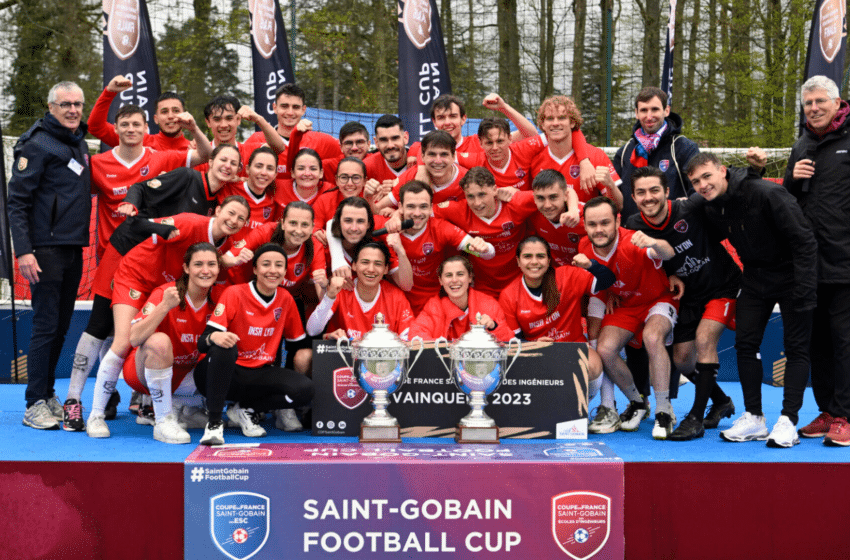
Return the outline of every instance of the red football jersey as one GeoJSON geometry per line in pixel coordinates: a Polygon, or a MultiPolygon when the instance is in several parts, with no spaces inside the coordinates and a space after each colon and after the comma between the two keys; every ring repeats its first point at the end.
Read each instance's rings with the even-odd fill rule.
{"type": "Polygon", "coordinates": [[[536,340],[542,337],[549,337],[558,342],[586,342],[581,323],[581,303],[583,295],[594,293],[595,279],[591,273],[581,268],[572,266],[566,266],[555,269],[555,277],[560,296],[558,307],[549,315],[541,296],[536,296],[530,292],[523,277],[516,278],[500,295],[499,302],[504,312],[509,327],[518,335],[520,330],[527,340],[536,340]]]}
{"type": "MultiPolygon", "coordinates": [[[[469,153],[479,152],[483,151],[480,142],[480,140],[477,135],[469,135],[471,136],[462,137],[461,141],[456,146],[456,154],[460,152],[469,153]]],[[[421,149],[421,142],[416,142],[409,148],[407,157],[417,157],[417,164],[422,164],[421,149]]]]}
{"type": "MultiPolygon", "coordinates": [[[[319,155],[322,160],[340,157],[342,153],[338,140],[328,134],[316,131],[309,131],[302,134],[299,144],[299,149],[308,148],[314,149],[319,155]]],[[[291,178],[291,170],[287,169],[287,164],[289,139],[283,138],[288,148],[279,154],[278,169],[278,180],[286,180],[291,178]]],[[[256,131],[246,142],[250,143],[252,142],[262,144],[266,142],[264,133],[261,131],[256,131]]]]}
{"type": "Polygon", "coordinates": [[[345,198],[343,194],[338,188],[334,187],[320,194],[312,204],[314,212],[314,232],[318,230],[325,230],[328,221],[332,219],[339,205],[345,198]]]}
{"type": "MultiPolygon", "coordinates": [[[[568,187],[573,188],[581,202],[586,202],[594,197],[602,195],[598,188],[589,193],[585,192],[580,186],[580,161],[575,151],[571,151],[564,159],[557,158],[551,153],[551,149],[544,149],[534,160],[532,164],[532,174],[537,175],[542,169],[551,169],[559,171],[564,175],[568,187]]],[[[594,166],[604,166],[608,167],[616,187],[622,183],[620,178],[607,155],[601,149],[587,144],[587,157],[594,166]]]]}
{"type": "Polygon", "coordinates": [[[662,267],[662,260],[649,257],[649,248],[638,248],[630,242],[634,231],[620,227],[615,245],[608,257],[602,257],[597,253],[587,237],[582,239],[579,246],[579,251],[606,266],[614,272],[616,279],[615,284],[606,290],[619,296],[621,306],[627,307],[647,304],[655,301],[670,290],[667,276],[662,267]]]}
{"type": "MultiPolygon", "coordinates": [[[[460,181],[466,173],[467,169],[456,165],[454,175],[449,183],[442,185],[433,185],[433,204],[438,204],[445,201],[458,201],[464,199],[464,193],[460,186],[460,181]]],[[[391,201],[394,206],[399,206],[400,190],[403,185],[415,179],[417,171],[416,166],[408,169],[399,176],[398,182],[387,196],[389,196],[391,201]]]]}
{"type": "Polygon", "coordinates": [[[98,258],[102,257],[110,237],[116,228],[125,218],[117,213],[117,208],[126,196],[128,188],[135,183],[149,179],[182,166],[188,166],[190,157],[187,151],[168,151],[158,152],[146,147],[141,156],[134,161],[127,162],[119,158],[115,149],[95,155],[91,158],[91,192],[98,195],[98,258]]]}
{"type": "Polygon", "coordinates": [[[435,215],[454,224],[474,237],[480,237],[494,246],[496,254],[493,259],[485,260],[471,255],[470,259],[474,268],[476,289],[497,298],[501,290],[520,274],[516,261],[515,251],[520,241],[526,237],[527,227],[527,218],[538,211],[530,191],[517,192],[508,204],[497,200],[497,211],[491,219],[485,220],[475,215],[465,201],[443,203],[434,207],[435,215]]]}
{"type": "Polygon", "coordinates": [[[530,190],[532,178],[530,172],[533,161],[547,145],[541,135],[510,144],[508,160],[502,168],[493,167],[482,151],[466,153],[462,152],[457,152],[457,160],[460,165],[468,169],[477,166],[485,167],[493,174],[497,187],[512,187],[522,190],[530,190]]]}
{"type": "Polygon", "coordinates": [[[393,169],[379,152],[375,152],[367,155],[363,160],[366,167],[366,174],[367,178],[376,180],[380,182],[387,180],[396,180],[405,170],[407,166],[402,166],[399,170],[393,169]]]}
{"type": "Polygon", "coordinates": [[[372,330],[375,316],[379,312],[383,314],[385,323],[391,331],[399,335],[402,339],[407,340],[413,317],[410,306],[402,290],[383,279],[380,284],[378,296],[371,302],[364,302],[357,294],[356,285],[354,290],[342,290],[334,300],[332,309],[334,313],[329,322],[325,332],[331,332],[338,329],[344,329],[350,339],[359,339],[372,330]]]}
{"type": "Polygon", "coordinates": [[[437,271],[442,261],[456,250],[461,250],[463,241],[467,237],[467,233],[451,223],[436,217],[431,217],[428,221],[426,227],[412,235],[402,232],[400,238],[406,254],[410,262],[413,274],[413,286],[411,290],[405,293],[415,316],[419,313],[431,297],[439,294],[440,286],[437,271]]]}
{"type": "Polygon", "coordinates": [[[233,241],[244,239],[255,229],[264,224],[277,221],[279,217],[279,207],[274,198],[272,185],[269,186],[262,196],[258,197],[251,190],[246,183],[241,182],[227,183],[215,194],[219,205],[227,196],[238,195],[246,199],[250,207],[250,217],[241,230],[233,236],[233,241]]]}
{"type": "Polygon", "coordinates": [[[239,338],[237,345],[238,352],[237,365],[252,368],[261,367],[274,361],[282,338],[293,342],[304,338],[305,334],[296,305],[291,295],[285,289],[277,288],[274,298],[267,304],[257,292],[252,282],[227,287],[218,302],[208,324],[220,330],[236,334],[239,338]]]}
{"type": "MultiPolygon", "coordinates": [[[[553,266],[559,267],[571,264],[573,258],[578,252],[579,242],[587,235],[582,222],[573,227],[569,227],[552,223],[539,212],[535,212],[529,219],[529,230],[546,241],[550,248],[553,266]]],[[[580,216],[583,216],[584,204],[579,202],[580,216]]]]}

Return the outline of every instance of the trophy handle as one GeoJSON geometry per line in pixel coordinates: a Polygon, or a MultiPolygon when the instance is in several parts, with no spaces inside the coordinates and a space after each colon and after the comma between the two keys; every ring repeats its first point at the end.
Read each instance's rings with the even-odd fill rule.
{"type": "Polygon", "coordinates": [[[448,346],[448,340],[444,337],[440,337],[434,340],[434,347],[436,354],[437,352],[438,357],[451,377],[452,375],[452,371],[446,363],[439,349],[441,342],[448,346]]]}
{"type": "Polygon", "coordinates": [[[516,360],[519,356],[521,351],[521,341],[515,337],[508,342],[508,354],[510,351],[511,345],[515,343],[516,349],[513,358],[510,363],[506,368],[504,372],[503,377],[507,375],[507,373],[510,369],[516,360]]]}
{"type": "Polygon", "coordinates": [[[350,342],[347,337],[342,337],[337,339],[336,345],[337,347],[337,351],[339,355],[347,367],[352,368],[341,349],[344,341],[350,349],[350,342]]]}
{"type": "Polygon", "coordinates": [[[416,336],[411,339],[411,341],[409,342],[418,341],[419,345],[419,349],[415,356],[413,360],[408,367],[408,373],[413,367],[419,358],[421,354],[424,349],[424,342],[421,336],[416,336]]]}

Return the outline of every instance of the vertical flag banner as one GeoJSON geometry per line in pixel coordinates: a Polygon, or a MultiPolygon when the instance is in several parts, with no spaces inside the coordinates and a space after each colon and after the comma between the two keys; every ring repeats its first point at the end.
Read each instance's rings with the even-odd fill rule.
{"type": "Polygon", "coordinates": [[[661,89],[668,95],[668,105],[672,105],[673,75],[673,62],[675,34],[675,24],[676,4],[677,0],[670,0],[670,8],[667,29],[667,35],[665,53],[663,65],[661,89]]]}
{"type": "Polygon", "coordinates": [[[8,199],[7,182],[5,163],[5,145],[2,141],[2,124],[0,124],[0,277],[9,280],[10,284],[14,285],[11,243],[10,232],[8,220],[7,199],[8,199]]]}
{"type": "Polygon", "coordinates": [[[255,111],[272,123],[276,123],[276,116],[273,109],[275,90],[284,83],[294,83],[294,73],[281,12],[278,0],[247,0],[250,17],[250,31],[252,39],[252,53],[255,111]]]}
{"type": "Polygon", "coordinates": [[[846,50],[847,25],[846,20],[846,2],[841,0],[817,0],[814,11],[808,49],[805,71],[805,80],[816,75],[823,75],[833,80],[840,88],[842,83],[843,66],[846,50]]]}
{"type": "Polygon", "coordinates": [[[430,117],[430,108],[436,98],[443,94],[451,93],[451,86],[440,20],[435,0],[398,0],[399,114],[409,134],[411,143],[418,141],[424,134],[433,129],[430,117]]]}
{"type": "Polygon", "coordinates": [[[159,131],[152,118],[160,92],[160,84],[154,42],[147,8],[144,0],[103,0],[102,7],[105,22],[103,44],[104,57],[103,66],[103,79],[104,87],[115,76],[120,74],[129,77],[132,81],[132,87],[118,94],[118,102],[111,105],[108,117],[109,122],[114,122],[115,115],[120,107],[127,104],[137,104],[145,110],[150,133],[154,134],[159,131]]]}

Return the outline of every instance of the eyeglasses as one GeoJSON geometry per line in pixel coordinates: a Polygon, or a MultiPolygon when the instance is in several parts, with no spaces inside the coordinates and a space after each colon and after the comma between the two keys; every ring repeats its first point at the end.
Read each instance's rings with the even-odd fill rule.
{"type": "Polygon", "coordinates": [[[364,177],[360,175],[338,175],[337,178],[338,183],[345,184],[349,182],[349,181],[355,184],[358,184],[363,181],[364,177]]]}
{"type": "Polygon", "coordinates": [[[68,101],[59,103],[52,102],[50,103],[59,107],[64,111],[69,111],[72,107],[78,110],[82,110],[84,106],[84,102],[66,102],[68,101]]]}

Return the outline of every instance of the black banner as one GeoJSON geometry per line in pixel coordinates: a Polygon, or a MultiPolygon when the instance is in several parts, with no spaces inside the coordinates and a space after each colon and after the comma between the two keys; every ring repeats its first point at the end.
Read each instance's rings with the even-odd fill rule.
{"type": "Polygon", "coordinates": [[[663,64],[661,88],[668,96],[667,102],[669,107],[672,103],[673,75],[673,60],[675,37],[675,28],[676,0],[670,0],[670,7],[665,45],[666,45],[663,64]]]}
{"type": "Polygon", "coordinates": [[[817,75],[823,75],[833,80],[840,88],[842,84],[843,69],[846,47],[847,26],[846,21],[846,0],[817,0],[813,16],[805,69],[805,80],[817,75]]]}
{"type": "Polygon", "coordinates": [[[145,0],[103,0],[104,30],[103,49],[104,53],[103,70],[103,82],[105,87],[114,76],[121,74],[132,80],[132,87],[118,94],[118,102],[111,105],[108,117],[108,122],[114,122],[115,115],[120,107],[127,104],[137,104],[145,110],[150,134],[158,133],[158,128],[152,118],[156,108],[156,103],[161,91],[154,42],[145,0]]]}
{"type": "Polygon", "coordinates": [[[398,25],[399,87],[399,115],[408,131],[411,143],[419,141],[422,136],[433,128],[430,118],[430,109],[435,98],[452,92],[439,16],[435,0],[398,0],[399,21],[398,25]]]}
{"type": "MultiPolygon", "coordinates": [[[[573,343],[545,343],[525,342],[517,362],[509,369],[506,379],[496,392],[489,396],[485,412],[496,421],[502,438],[543,439],[586,439],[587,417],[587,381],[580,364],[580,351],[586,354],[586,345],[573,343]]],[[[389,413],[399,420],[402,437],[453,437],[458,421],[471,410],[466,397],[453,383],[431,344],[426,344],[426,348],[409,373],[407,382],[390,397],[389,413]]],[[[313,380],[315,385],[312,436],[359,436],[360,423],[373,409],[371,398],[358,384],[338,353],[334,341],[313,341],[313,380]]],[[[349,348],[343,345],[346,359],[350,361],[349,348]]],[[[442,352],[448,363],[448,352],[442,348],[442,352]]],[[[411,350],[411,361],[416,352],[411,350]]]]}
{"type": "Polygon", "coordinates": [[[252,40],[252,52],[255,111],[272,123],[277,122],[273,107],[275,101],[274,94],[277,88],[284,83],[294,83],[294,74],[284,25],[278,0],[247,0],[250,17],[250,29],[252,40]]]}
{"type": "Polygon", "coordinates": [[[0,124],[0,277],[8,280],[10,285],[11,293],[11,298],[14,302],[14,268],[12,262],[13,258],[12,256],[10,232],[7,204],[8,196],[7,181],[5,163],[5,144],[2,139],[2,124],[0,124]]]}

